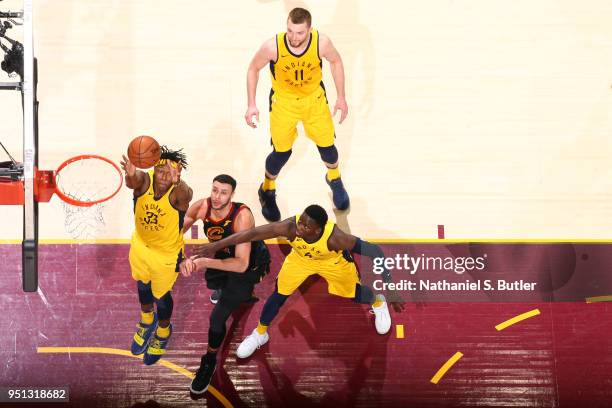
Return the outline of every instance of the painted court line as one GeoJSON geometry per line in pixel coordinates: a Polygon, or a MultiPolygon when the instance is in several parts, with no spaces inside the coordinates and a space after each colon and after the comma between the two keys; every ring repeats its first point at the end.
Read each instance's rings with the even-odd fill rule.
{"type": "Polygon", "coordinates": [[[438,239],[445,239],[445,236],[444,225],[439,225],[437,226],[438,230],[438,239]]]}
{"type": "MultiPolygon", "coordinates": [[[[118,349],[101,347],[38,347],[37,350],[38,353],[90,353],[105,354],[125,356],[142,360],[142,355],[137,356],[133,355],[130,351],[118,349]]],[[[193,380],[194,374],[188,370],[164,359],[160,359],[158,363],[170,369],[193,380]]],[[[225,398],[215,387],[209,386],[208,391],[226,408],[234,408],[230,401],[225,398]]]]}
{"type": "Polygon", "coordinates": [[[431,383],[436,384],[440,381],[440,380],[446,373],[457,361],[463,357],[463,353],[462,353],[458,351],[441,367],[431,379],[431,383]]]}
{"type": "Polygon", "coordinates": [[[501,323],[495,326],[496,330],[500,331],[519,322],[524,320],[535,316],[540,315],[540,313],[539,309],[535,309],[533,310],[532,310],[516,316],[501,323]]]}
{"type": "Polygon", "coordinates": [[[606,296],[601,296],[589,297],[585,299],[587,304],[588,303],[605,302],[612,302],[612,295],[604,295],[606,296]]]}
{"type": "Polygon", "coordinates": [[[401,339],[405,338],[404,337],[404,326],[400,324],[396,325],[396,338],[401,339]]]}

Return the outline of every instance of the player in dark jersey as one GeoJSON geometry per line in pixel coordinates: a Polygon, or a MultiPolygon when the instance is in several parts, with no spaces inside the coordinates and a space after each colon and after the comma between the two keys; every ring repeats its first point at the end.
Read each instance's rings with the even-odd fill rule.
{"type": "MultiPolygon", "coordinates": [[[[255,241],[225,248],[215,253],[214,258],[200,258],[196,260],[186,259],[180,266],[181,273],[185,276],[190,276],[194,271],[206,268],[205,275],[208,287],[214,290],[218,297],[210,317],[207,353],[201,357],[201,364],[190,387],[192,398],[197,398],[206,392],[216,368],[216,356],[226,334],[226,321],[234,310],[242,303],[252,301],[254,285],[259,282],[269,269],[270,255],[263,241],[255,241]]],[[[199,200],[192,205],[187,212],[184,223],[184,231],[188,230],[197,220],[202,220],[205,234],[209,241],[214,242],[238,232],[254,228],[254,218],[249,208],[244,204],[231,201],[237,183],[231,176],[222,174],[214,178],[210,197],[199,200]]]]}

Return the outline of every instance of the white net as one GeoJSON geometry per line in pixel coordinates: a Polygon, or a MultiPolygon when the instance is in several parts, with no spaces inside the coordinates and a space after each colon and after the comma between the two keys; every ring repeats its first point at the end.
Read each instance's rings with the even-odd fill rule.
{"type": "Polygon", "coordinates": [[[104,207],[104,202],[87,207],[81,207],[62,202],[65,218],[64,226],[67,233],[74,239],[95,239],[105,230],[104,207]]]}

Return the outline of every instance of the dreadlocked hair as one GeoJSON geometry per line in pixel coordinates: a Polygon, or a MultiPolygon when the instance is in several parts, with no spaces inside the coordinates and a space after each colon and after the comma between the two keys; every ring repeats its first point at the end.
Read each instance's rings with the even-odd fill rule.
{"type": "Polygon", "coordinates": [[[171,150],[165,145],[161,145],[161,152],[160,159],[164,159],[173,161],[180,164],[182,168],[186,169],[188,164],[187,162],[185,153],[183,153],[183,149],[175,150],[177,151],[171,150]]]}

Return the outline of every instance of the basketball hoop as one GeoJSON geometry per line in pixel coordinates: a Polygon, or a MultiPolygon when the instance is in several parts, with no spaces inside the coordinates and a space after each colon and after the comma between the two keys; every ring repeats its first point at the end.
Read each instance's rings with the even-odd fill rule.
{"type": "MultiPolygon", "coordinates": [[[[37,202],[49,202],[55,193],[62,201],[65,218],[65,229],[74,238],[95,238],[105,224],[103,215],[104,203],[114,197],[121,189],[123,182],[123,175],[118,165],[109,159],[98,155],[86,154],[70,158],[63,162],[55,171],[35,169],[34,197],[37,202]]],[[[23,172],[14,175],[11,169],[5,169],[0,175],[0,205],[24,205],[24,187],[23,172]]]]}
{"type": "Polygon", "coordinates": [[[65,230],[75,239],[95,238],[103,228],[105,224],[103,211],[105,202],[115,196],[121,189],[123,182],[123,176],[119,167],[112,161],[104,157],[96,155],[81,155],[65,160],[51,176],[42,172],[37,179],[39,188],[38,193],[38,200],[49,200],[54,192],[62,201],[65,218],[65,230]]]}
{"type": "Polygon", "coordinates": [[[54,173],[54,187],[46,183],[43,177],[38,178],[39,190],[39,201],[46,198],[47,193],[50,188],[54,188],[54,193],[65,202],[71,205],[81,207],[89,207],[111,199],[120,191],[123,183],[123,175],[118,165],[109,159],[101,156],[87,154],[73,157],[63,162],[54,173]]]}

